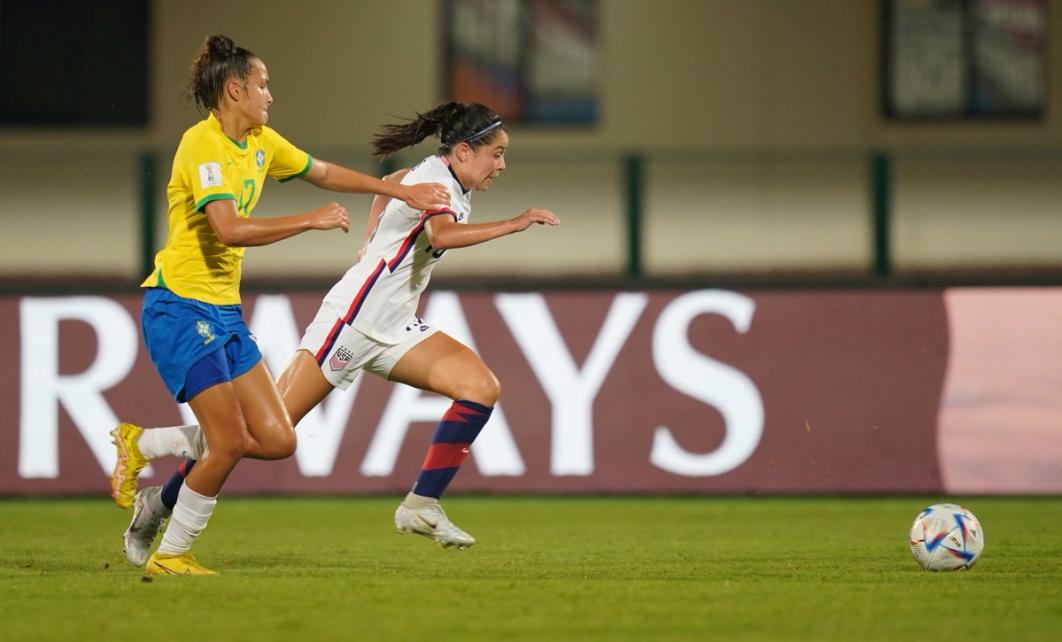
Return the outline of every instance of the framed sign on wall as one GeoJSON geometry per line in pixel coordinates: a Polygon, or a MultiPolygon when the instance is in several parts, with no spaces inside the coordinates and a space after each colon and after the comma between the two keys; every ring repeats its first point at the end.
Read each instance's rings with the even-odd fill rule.
{"type": "Polygon", "coordinates": [[[882,80],[884,111],[887,117],[900,120],[1006,118],[1039,119],[1045,111],[1046,0],[883,0],[883,69],[882,80]]]}
{"type": "Polygon", "coordinates": [[[464,102],[479,102],[492,107],[508,122],[585,125],[596,122],[598,111],[598,0],[446,0],[443,4],[445,97],[464,102]]]}

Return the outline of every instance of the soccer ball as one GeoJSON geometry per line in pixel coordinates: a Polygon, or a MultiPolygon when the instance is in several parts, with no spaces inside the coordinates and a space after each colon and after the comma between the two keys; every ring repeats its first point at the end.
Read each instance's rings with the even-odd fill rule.
{"type": "Polygon", "coordinates": [[[911,528],[909,541],[912,553],[922,567],[931,571],[950,571],[967,569],[973,566],[980,556],[984,545],[984,534],[979,520],[968,510],[959,505],[947,503],[933,505],[926,508],[917,516],[911,528]]]}

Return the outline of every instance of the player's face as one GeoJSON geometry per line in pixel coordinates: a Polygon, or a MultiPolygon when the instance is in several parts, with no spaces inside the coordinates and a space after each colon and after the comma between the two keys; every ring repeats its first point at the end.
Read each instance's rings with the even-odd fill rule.
{"type": "Polygon", "coordinates": [[[509,142],[509,136],[504,130],[500,130],[488,144],[482,146],[475,150],[470,168],[473,188],[482,192],[488,190],[493,181],[506,168],[505,155],[509,142]]]}
{"type": "Polygon", "coordinates": [[[265,125],[268,121],[268,109],[273,101],[269,88],[269,78],[267,69],[262,61],[257,59],[251,59],[251,69],[243,84],[243,93],[244,99],[241,103],[241,110],[251,123],[253,128],[265,125]]]}

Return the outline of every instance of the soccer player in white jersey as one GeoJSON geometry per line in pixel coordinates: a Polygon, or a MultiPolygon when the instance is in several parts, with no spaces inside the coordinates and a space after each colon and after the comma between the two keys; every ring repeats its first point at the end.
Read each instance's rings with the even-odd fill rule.
{"type": "MultiPolygon", "coordinates": [[[[399,176],[405,186],[434,181],[450,187],[450,207],[420,211],[398,201],[378,197],[373,204],[366,241],[357,261],[326,295],[313,322],[308,326],[295,356],[276,382],[294,425],[335,388],[346,389],[364,370],[394,381],[450,397],[455,401],[440,421],[414,486],[395,511],[395,526],[399,532],[421,534],[446,547],[470,547],[476,540],[449,520],[439,502],[499,398],[501,386],[493,373],[472,350],[416,316],[417,305],[433,270],[447,250],[469,246],[528,229],[533,224],[558,225],[555,213],[534,207],[508,220],[469,224],[472,190],[487,190],[504,169],[509,136],[496,112],[482,105],[447,102],[404,123],[387,125],[374,137],[375,155],[386,156],[436,135],[442,144],[438,151],[399,176]]],[[[143,431],[132,442],[137,453],[128,459],[141,466],[149,459],[166,455],[187,456],[186,471],[202,453],[203,443],[195,426],[143,430],[131,424],[123,424],[126,430],[143,431]]],[[[143,489],[137,496],[132,523],[125,534],[126,555],[135,562],[145,556],[170,507],[163,505],[158,487],[143,489]]],[[[267,450],[281,458],[294,453],[295,431],[267,450]]]]}

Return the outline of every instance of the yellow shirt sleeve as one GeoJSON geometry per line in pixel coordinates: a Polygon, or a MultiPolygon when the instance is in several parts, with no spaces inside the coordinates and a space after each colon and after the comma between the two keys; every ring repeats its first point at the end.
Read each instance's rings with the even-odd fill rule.
{"type": "Polygon", "coordinates": [[[195,211],[201,211],[209,201],[225,199],[237,200],[238,189],[230,185],[223,167],[227,157],[215,136],[198,136],[185,140],[182,144],[182,148],[177,155],[181,169],[187,178],[187,184],[191,189],[195,211]]]}
{"type": "Polygon", "coordinates": [[[309,171],[312,164],[312,157],[306,152],[298,148],[284,138],[274,130],[268,127],[263,127],[263,138],[272,150],[271,160],[267,172],[269,176],[281,182],[286,182],[304,175],[309,171]]]}

